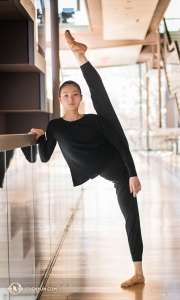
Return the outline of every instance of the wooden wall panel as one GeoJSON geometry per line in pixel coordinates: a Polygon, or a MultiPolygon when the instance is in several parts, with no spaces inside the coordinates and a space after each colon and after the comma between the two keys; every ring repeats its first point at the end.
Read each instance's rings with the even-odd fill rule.
{"type": "Polygon", "coordinates": [[[0,52],[0,64],[10,64],[17,63],[15,64],[22,63],[28,63],[28,23],[25,19],[25,21],[19,20],[21,21],[15,20],[16,21],[6,20],[1,20],[0,23],[0,39],[1,43],[0,52]]]}
{"type": "Polygon", "coordinates": [[[1,93],[0,106],[0,110],[27,110],[40,109],[40,74],[33,72],[29,73],[25,72],[26,73],[13,72],[15,73],[0,73],[0,87],[1,93]]]}
{"type": "Polygon", "coordinates": [[[50,117],[51,119],[51,115],[47,113],[38,112],[32,113],[7,113],[7,132],[8,134],[27,133],[32,129],[30,128],[39,128],[44,130],[45,131],[50,117]]]}

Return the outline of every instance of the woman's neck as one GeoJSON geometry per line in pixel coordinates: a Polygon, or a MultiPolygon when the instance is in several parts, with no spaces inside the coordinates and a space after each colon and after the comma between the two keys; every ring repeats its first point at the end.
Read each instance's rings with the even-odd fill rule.
{"type": "Polygon", "coordinates": [[[82,117],[84,116],[80,114],[79,115],[78,111],[66,111],[63,117],[64,120],[69,121],[75,121],[81,118],[82,117]]]}

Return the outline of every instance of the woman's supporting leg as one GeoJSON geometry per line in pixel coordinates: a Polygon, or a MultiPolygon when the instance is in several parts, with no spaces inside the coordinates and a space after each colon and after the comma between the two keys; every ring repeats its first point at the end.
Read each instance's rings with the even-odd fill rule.
{"type": "Polygon", "coordinates": [[[65,34],[66,39],[68,43],[80,66],[81,70],[90,90],[93,105],[98,115],[99,115],[105,118],[118,134],[122,137],[124,141],[128,146],[128,142],[121,125],[112,105],[108,95],[104,86],[102,80],[100,76],[94,67],[88,61],[85,55],[87,48],[84,44],[82,44],[75,42],[70,33],[71,32],[66,31],[65,34]]]}
{"type": "Polygon", "coordinates": [[[112,162],[104,172],[99,175],[104,178],[113,182],[115,187],[119,205],[125,219],[125,225],[131,254],[135,269],[135,275],[130,279],[122,283],[121,287],[131,286],[135,284],[144,282],[144,278],[142,268],[142,260],[143,246],[141,232],[139,214],[138,210],[137,199],[130,193],[129,186],[129,178],[128,173],[121,156],[118,153],[112,162]]]}

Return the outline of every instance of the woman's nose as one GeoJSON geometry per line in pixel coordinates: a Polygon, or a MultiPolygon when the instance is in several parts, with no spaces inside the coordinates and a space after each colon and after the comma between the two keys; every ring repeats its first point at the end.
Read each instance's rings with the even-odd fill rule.
{"type": "Polygon", "coordinates": [[[70,101],[73,101],[74,99],[73,95],[70,96],[70,101]]]}

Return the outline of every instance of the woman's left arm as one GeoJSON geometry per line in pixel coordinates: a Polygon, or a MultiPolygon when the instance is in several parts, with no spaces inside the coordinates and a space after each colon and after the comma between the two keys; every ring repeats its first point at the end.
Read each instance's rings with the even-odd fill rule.
{"type": "Polygon", "coordinates": [[[141,184],[137,176],[137,174],[134,162],[129,148],[122,138],[109,124],[105,119],[99,116],[97,116],[98,129],[101,134],[102,135],[120,152],[129,174],[129,180],[130,192],[132,192],[134,197],[135,197],[138,192],[141,188],[141,184]]]}
{"type": "Polygon", "coordinates": [[[44,131],[40,129],[32,128],[29,134],[36,133],[36,138],[38,141],[38,146],[39,150],[40,158],[42,162],[48,162],[53,152],[56,145],[56,140],[53,135],[52,133],[52,129],[53,125],[51,120],[48,124],[46,131],[46,137],[44,131]]]}

